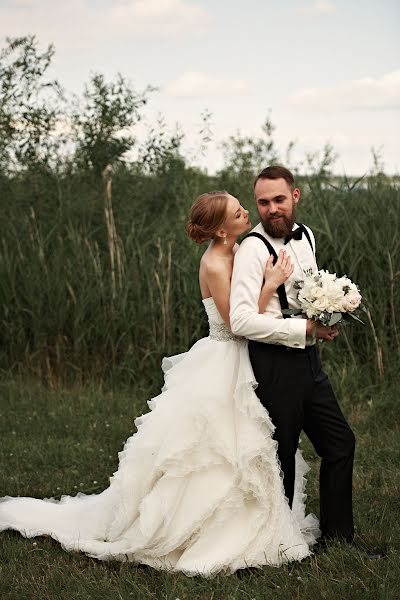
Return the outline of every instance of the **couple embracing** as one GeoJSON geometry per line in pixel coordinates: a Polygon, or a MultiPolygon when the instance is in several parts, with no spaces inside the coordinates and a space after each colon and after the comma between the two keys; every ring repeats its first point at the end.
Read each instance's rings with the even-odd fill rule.
{"type": "Polygon", "coordinates": [[[192,206],[187,232],[194,242],[211,242],[201,260],[199,274],[201,292],[210,327],[209,337],[198,340],[188,352],[164,359],[165,384],[161,394],[148,402],[151,411],[134,420],[138,431],[128,439],[119,457],[119,466],[105,491],[93,495],[63,496],[60,501],[4,497],[0,502],[0,530],[17,529],[25,536],[52,535],[67,550],[78,550],[101,560],[127,560],[193,575],[211,576],[220,571],[231,573],[241,568],[280,564],[307,557],[318,537],[352,543],[354,533],[352,511],[352,474],[355,440],[337,402],[328,378],[322,370],[315,339],[333,341],[339,330],[299,317],[289,317],[281,311],[296,305],[295,281],[303,278],[304,269],[316,269],[314,236],[309,228],[295,222],[295,209],[301,195],[292,175],[285,167],[269,166],[256,179],[254,191],[260,222],[237,246],[237,237],[251,229],[248,213],[228,192],[212,192],[199,196],[192,206]],[[320,479],[320,521],[305,512],[305,474],[308,468],[298,449],[299,437],[303,429],[321,458],[320,479]]]}

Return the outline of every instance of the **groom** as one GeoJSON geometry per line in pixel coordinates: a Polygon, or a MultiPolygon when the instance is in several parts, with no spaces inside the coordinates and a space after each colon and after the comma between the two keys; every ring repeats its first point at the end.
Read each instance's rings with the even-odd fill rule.
{"type": "Polygon", "coordinates": [[[332,342],[339,333],[335,327],[328,327],[299,316],[289,318],[282,314],[283,309],[296,307],[297,291],[293,285],[296,280],[303,279],[303,270],[317,269],[314,236],[309,228],[295,223],[295,208],[300,199],[300,190],[296,188],[292,172],[281,166],[269,166],[259,174],[255,181],[254,192],[260,222],[242,242],[236,254],[232,278],[230,320],[233,333],[249,339],[249,355],[258,385],[256,393],[267,410],[276,428],[274,436],[278,444],[278,457],[282,468],[285,493],[291,507],[293,501],[295,472],[295,455],[298,445],[300,432],[304,430],[322,460],[320,471],[320,524],[323,540],[338,538],[352,543],[354,533],[352,507],[352,478],[355,438],[341,411],[327,375],[322,370],[314,338],[332,342]],[[267,260],[270,254],[276,255],[284,249],[294,265],[294,272],[274,295],[263,314],[258,313],[258,302],[267,260]]]}

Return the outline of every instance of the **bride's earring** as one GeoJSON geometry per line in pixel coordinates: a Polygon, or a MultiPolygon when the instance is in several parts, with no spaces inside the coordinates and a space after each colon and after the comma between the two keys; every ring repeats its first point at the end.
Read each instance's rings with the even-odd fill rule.
{"type": "Polygon", "coordinates": [[[223,243],[225,245],[227,245],[227,240],[225,235],[223,243]]]}

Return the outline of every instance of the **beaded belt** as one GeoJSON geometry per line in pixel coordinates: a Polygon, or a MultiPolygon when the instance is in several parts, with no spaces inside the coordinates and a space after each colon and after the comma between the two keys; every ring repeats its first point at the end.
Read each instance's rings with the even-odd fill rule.
{"type": "Polygon", "coordinates": [[[210,328],[209,335],[210,339],[218,341],[243,341],[245,338],[241,336],[234,335],[224,323],[210,323],[210,328]]]}

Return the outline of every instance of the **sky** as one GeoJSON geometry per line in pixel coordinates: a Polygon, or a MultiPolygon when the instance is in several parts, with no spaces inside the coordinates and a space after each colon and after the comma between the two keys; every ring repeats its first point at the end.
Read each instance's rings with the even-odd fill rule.
{"type": "Polygon", "coordinates": [[[150,85],[156,87],[143,111],[144,123],[137,129],[139,137],[162,116],[171,130],[177,122],[186,135],[185,149],[193,156],[200,142],[201,115],[206,111],[211,113],[212,140],[204,157],[196,161],[213,172],[223,165],[221,142],[239,130],[245,136],[260,136],[262,126],[268,114],[276,128],[274,136],[282,155],[289,142],[294,141],[293,161],[301,163],[306,153],[320,151],[326,142],[331,143],[339,156],[334,169],[337,174],[362,175],[372,167],[372,147],[380,152],[387,173],[400,173],[400,2],[396,0],[158,0],[72,0],[61,2],[54,0],[0,0],[0,37],[3,46],[7,37],[36,34],[42,48],[53,42],[57,51],[53,61],[53,73],[68,91],[80,94],[91,73],[102,72],[110,81],[120,72],[139,91],[150,85]]]}

